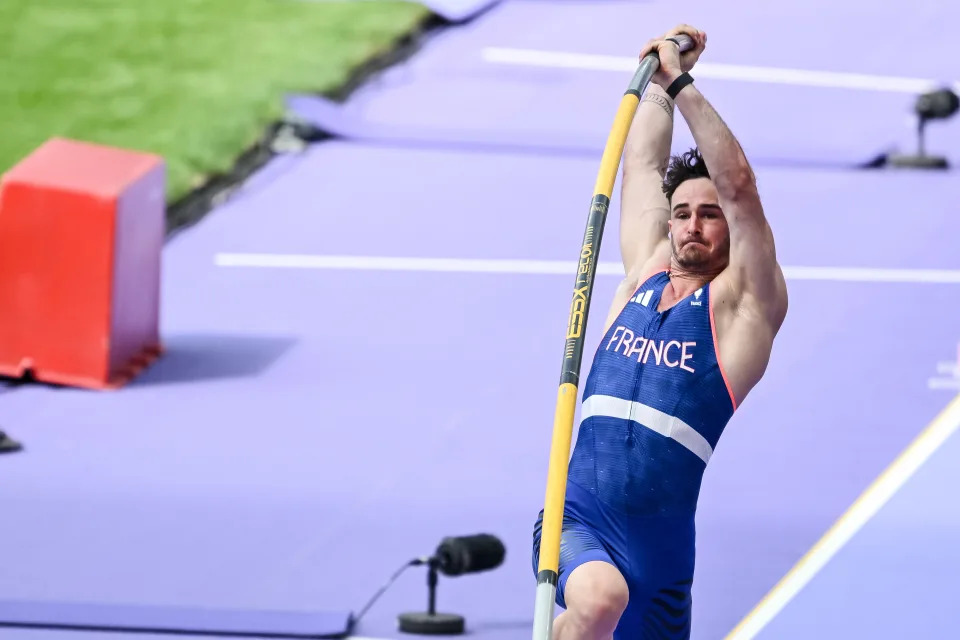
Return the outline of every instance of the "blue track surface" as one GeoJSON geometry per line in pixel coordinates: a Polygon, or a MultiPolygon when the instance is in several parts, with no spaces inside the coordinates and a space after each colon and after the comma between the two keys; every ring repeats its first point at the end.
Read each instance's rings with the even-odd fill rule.
{"type": "MultiPolygon", "coordinates": [[[[541,505],[570,286],[603,141],[630,72],[505,65],[484,59],[488,47],[632,56],[647,39],[681,21],[703,27],[711,38],[702,62],[956,79],[944,33],[958,11],[919,1],[908,13],[810,3],[749,4],[742,11],[660,2],[571,2],[507,1],[429,41],[418,56],[374,80],[343,108],[292,99],[305,116],[349,135],[273,161],[230,201],[169,243],[164,256],[162,327],[169,353],[127,389],[106,394],[39,387],[19,387],[0,394],[3,423],[28,449],[0,460],[4,558],[1,599],[252,608],[358,610],[400,563],[433,550],[443,536],[488,531],[502,537],[508,549],[505,565],[492,573],[441,580],[438,608],[465,614],[471,632],[487,640],[529,638],[535,586],[528,561],[533,521],[541,505]],[[230,259],[264,256],[359,257],[283,268],[228,265],[230,259]],[[470,259],[482,271],[496,258],[522,261],[503,272],[463,271],[463,262],[397,263],[384,258],[470,259]],[[850,35],[852,22],[865,39],[839,54],[811,42],[850,35]],[[594,16],[605,28],[584,30],[585,15],[594,16]],[[909,56],[897,54],[904,40],[915,44],[909,56]]],[[[694,595],[694,638],[724,638],[953,397],[957,390],[929,388],[939,363],[955,362],[960,338],[960,181],[956,175],[854,169],[891,145],[910,144],[908,93],[820,88],[706,78],[698,84],[737,133],[753,161],[789,281],[791,308],[766,377],[735,417],[708,468],[698,519],[698,562],[694,595]],[[945,270],[947,283],[919,269],[945,270]]],[[[960,532],[960,512],[949,506],[959,453],[955,435],[757,637],[782,639],[948,637],[959,621],[948,606],[960,560],[951,543],[960,532]]],[[[394,638],[396,613],[426,606],[424,575],[412,568],[369,611],[356,633],[394,638]]],[[[614,199],[603,246],[585,355],[592,356],[616,280],[618,198],[614,199]]],[[[0,640],[145,639],[144,635],[0,630],[0,640]]],[[[937,125],[931,147],[960,162],[958,122],[937,125]]],[[[677,148],[690,142],[678,118],[677,148]]]]}

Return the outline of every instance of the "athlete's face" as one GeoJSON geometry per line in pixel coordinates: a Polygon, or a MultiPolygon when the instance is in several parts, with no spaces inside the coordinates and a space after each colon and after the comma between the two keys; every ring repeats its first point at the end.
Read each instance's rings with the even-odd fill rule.
{"type": "Polygon", "coordinates": [[[717,192],[711,180],[703,177],[684,181],[674,192],[671,203],[672,207],[670,225],[673,259],[682,268],[693,271],[719,271],[727,265],[729,254],[729,233],[727,223],[720,205],[717,192]]]}

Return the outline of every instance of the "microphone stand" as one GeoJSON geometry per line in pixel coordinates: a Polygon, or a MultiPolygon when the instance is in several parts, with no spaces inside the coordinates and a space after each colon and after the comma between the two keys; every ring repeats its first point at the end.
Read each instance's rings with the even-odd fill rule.
{"type": "Polygon", "coordinates": [[[904,154],[894,153],[890,154],[888,161],[891,166],[901,168],[936,169],[945,169],[949,168],[948,160],[942,156],[934,156],[926,154],[925,135],[925,126],[929,119],[921,114],[918,119],[918,127],[917,131],[918,139],[918,151],[914,154],[904,154]]]}
{"type": "Polygon", "coordinates": [[[949,162],[945,156],[927,155],[925,141],[925,128],[928,121],[936,119],[945,119],[954,115],[960,108],[960,98],[951,89],[947,88],[919,95],[914,108],[918,119],[917,137],[918,136],[917,154],[891,154],[888,160],[889,164],[895,167],[930,169],[949,169],[949,162]]]}
{"type": "Polygon", "coordinates": [[[426,612],[411,612],[403,613],[398,616],[399,631],[408,633],[434,635],[451,635],[464,633],[465,627],[465,620],[461,615],[436,612],[436,590],[438,582],[438,572],[439,558],[431,557],[428,562],[427,584],[428,588],[428,608],[426,612]]]}

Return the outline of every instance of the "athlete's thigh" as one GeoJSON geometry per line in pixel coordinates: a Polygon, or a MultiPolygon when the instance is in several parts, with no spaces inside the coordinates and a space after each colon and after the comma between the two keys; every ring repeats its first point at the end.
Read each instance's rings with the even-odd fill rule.
{"type": "MultiPolygon", "coordinates": [[[[563,608],[569,608],[565,596],[569,580],[577,569],[587,564],[602,563],[616,569],[619,576],[619,569],[614,561],[601,533],[592,527],[565,513],[561,530],[560,552],[556,603],[563,608]]],[[[536,574],[539,566],[540,543],[542,530],[543,513],[541,510],[534,527],[533,554],[532,558],[534,574],[536,574]]],[[[597,572],[586,570],[579,572],[578,582],[584,583],[597,572]]]]}
{"type": "Polygon", "coordinates": [[[620,624],[614,634],[614,640],[689,640],[691,636],[691,623],[692,605],[689,590],[681,586],[674,589],[660,589],[652,591],[639,584],[633,576],[630,582],[630,600],[620,620],[620,624]]]}
{"type": "Polygon", "coordinates": [[[569,571],[564,589],[564,600],[569,611],[579,612],[590,617],[611,617],[614,621],[620,618],[629,601],[629,588],[626,580],[618,567],[609,560],[589,560],[578,564],[569,571]]]}
{"type": "MultiPolygon", "coordinates": [[[[629,545],[629,565],[625,574],[630,592],[630,602],[621,619],[621,623],[615,635],[615,640],[645,640],[652,637],[661,640],[688,640],[691,636],[692,608],[693,560],[692,554],[683,553],[681,549],[673,551],[668,543],[649,538],[639,545],[634,542],[629,545]]],[[[672,536],[681,538],[682,534],[674,529],[672,536]]],[[[658,527],[649,522],[648,532],[658,527]]]]}

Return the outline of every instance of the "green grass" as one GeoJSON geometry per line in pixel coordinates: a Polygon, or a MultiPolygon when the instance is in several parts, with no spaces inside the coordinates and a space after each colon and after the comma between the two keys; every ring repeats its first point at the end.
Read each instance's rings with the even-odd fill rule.
{"type": "Polygon", "coordinates": [[[282,98],[286,92],[329,92],[342,85],[356,66],[391,47],[397,38],[414,29],[428,14],[421,5],[399,1],[342,2],[285,0],[0,0],[0,173],[5,172],[51,136],[61,136],[162,154],[168,164],[168,199],[178,199],[212,173],[228,171],[237,155],[256,141],[266,125],[282,114],[282,98]]]}

